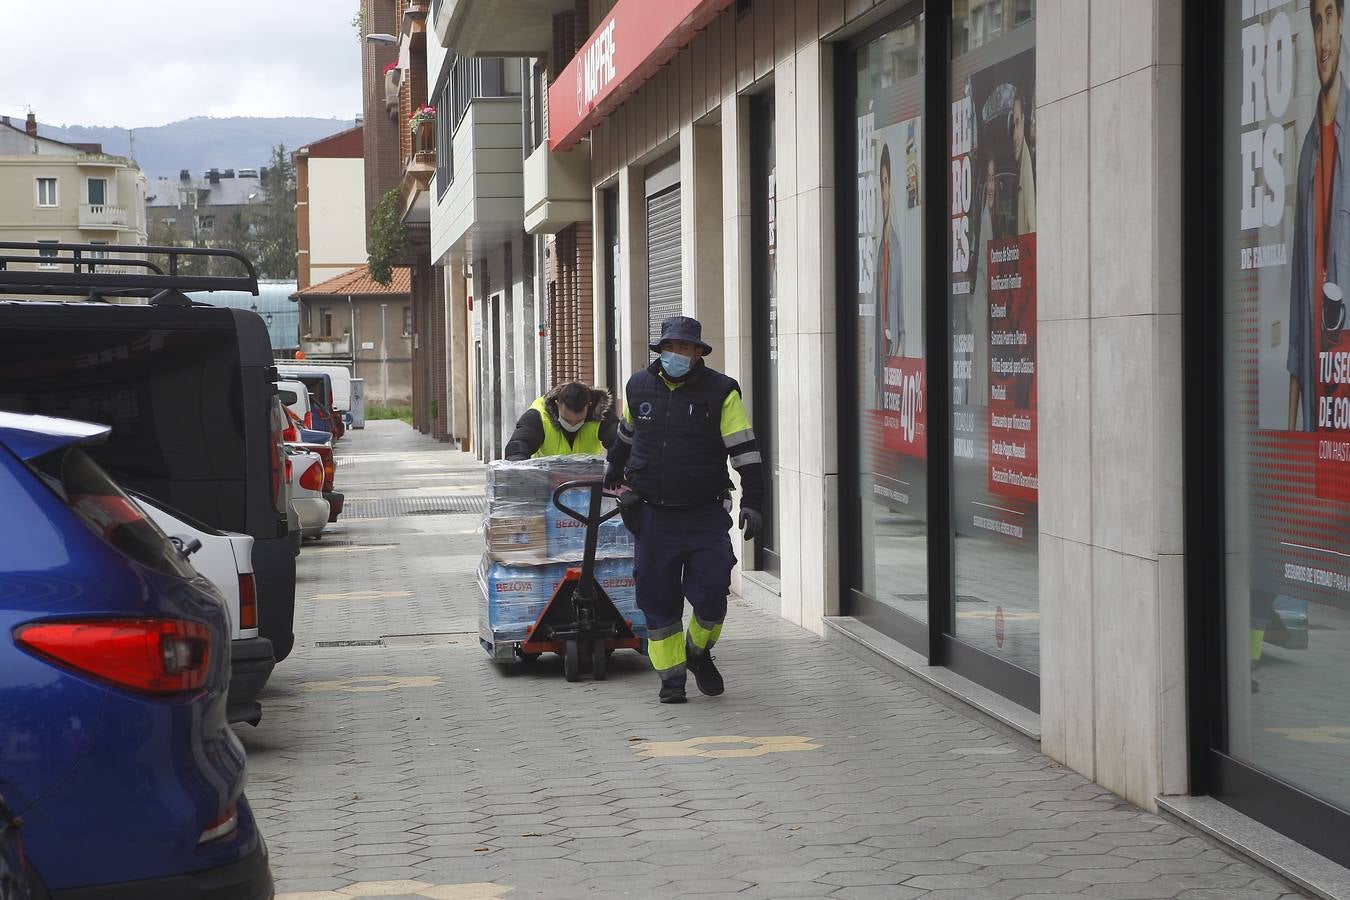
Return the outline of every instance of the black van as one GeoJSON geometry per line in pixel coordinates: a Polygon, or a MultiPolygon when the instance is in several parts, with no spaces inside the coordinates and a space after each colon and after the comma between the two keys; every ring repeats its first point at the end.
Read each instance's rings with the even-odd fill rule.
{"type": "Polygon", "coordinates": [[[279,428],[273,414],[276,375],[267,328],[256,313],[191,303],[180,291],[207,289],[256,289],[256,275],[244,257],[225,251],[136,247],[137,252],[169,252],[173,272],[178,254],[222,254],[238,258],[249,275],[221,277],[167,275],[144,263],[144,275],[82,270],[81,258],[111,248],[69,244],[43,245],[54,265],[71,265],[75,271],[17,270],[16,261],[37,255],[36,245],[0,241],[0,292],[23,295],[92,293],[95,298],[81,301],[0,300],[0,409],[107,423],[113,429],[106,442],[87,451],[123,484],[220,529],[245,533],[254,537],[253,564],[258,593],[260,643],[234,641],[231,706],[252,701],[262,686],[252,671],[284,659],[292,649],[296,567],[288,529],[279,428]],[[146,297],[151,304],[112,303],[99,298],[110,295],[146,297]]]}

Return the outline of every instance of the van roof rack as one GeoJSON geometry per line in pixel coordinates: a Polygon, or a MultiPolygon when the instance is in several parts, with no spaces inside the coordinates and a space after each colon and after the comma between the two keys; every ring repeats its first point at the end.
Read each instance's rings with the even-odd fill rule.
{"type": "Polygon", "coordinates": [[[0,294],[65,295],[85,294],[94,299],[109,297],[143,297],[158,305],[192,305],[185,293],[191,291],[244,291],[256,296],[259,292],[257,269],[244,254],[231,249],[77,243],[0,241],[0,294]],[[183,258],[189,256],[236,260],[244,274],[230,275],[190,275],[179,272],[183,258]],[[168,271],[145,257],[152,254],[166,257],[168,271]],[[14,264],[33,268],[13,268],[14,264]]]}

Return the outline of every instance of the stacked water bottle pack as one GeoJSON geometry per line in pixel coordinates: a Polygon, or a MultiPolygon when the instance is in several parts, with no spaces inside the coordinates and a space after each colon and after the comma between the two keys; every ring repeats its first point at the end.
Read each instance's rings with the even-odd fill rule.
{"type": "MultiPolygon", "coordinates": [[[[568,481],[601,480],[606,465],[602,456],[562,456],[490,463],[488,472],[486,513],[484,521],[485,552],[477,574],[483,601],[480,617],[480,636],[487,645],[523,641],[570,568],[581,568],[587,528],[552,504],[552,494],[557,487],[568,481]]],[[[618,516],[599,526],[595,578],[634,629],[645,634],[645,621],[636,607],[632,536],[618,516]]],[[[573,488],[560,495],[563,503],[583,514],[589,513],[590,488],[573,488]]],[[[615,500],[605,497],[601,512],[612,510],[615,500]]]]}

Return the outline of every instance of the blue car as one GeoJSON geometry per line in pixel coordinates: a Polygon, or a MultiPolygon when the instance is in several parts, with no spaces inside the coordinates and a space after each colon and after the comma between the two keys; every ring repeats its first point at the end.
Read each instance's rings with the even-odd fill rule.
{"type": "Polygon", "coordinates": [[[222,600],[166,537],[80,448],[105,438],[108,427],[40,416],[0,413],[0,736],[0,792],[24,825],[24,846],[36,897],[156,900],[160,898],[272,898],[273,889],[266,848],[243,793],[246,754],[226,720],[231,634],[222,600]]]}

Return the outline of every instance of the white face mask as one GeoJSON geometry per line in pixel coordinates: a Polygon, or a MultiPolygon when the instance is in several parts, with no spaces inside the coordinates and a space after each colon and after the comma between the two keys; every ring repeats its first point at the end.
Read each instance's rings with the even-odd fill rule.
{"type": "Polygon", "coordinates": [[[584,419],[574,424],[569,422],[559,416],[558,422],[561,427],[566,431],[570,433],[576,433],[586,424],[584,419]]]}

